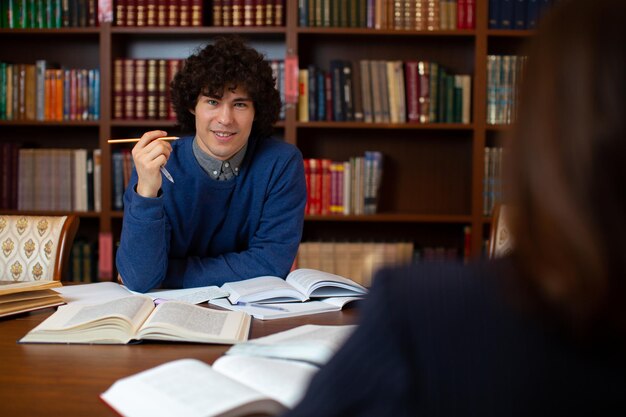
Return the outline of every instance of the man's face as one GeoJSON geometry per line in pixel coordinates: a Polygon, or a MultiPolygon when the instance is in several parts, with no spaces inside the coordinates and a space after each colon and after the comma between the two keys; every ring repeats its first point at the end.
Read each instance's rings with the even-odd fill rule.
{"type": "Polygon", "coordinates": [[[209,155],[219,160],[227,160],[241,150],[247,142],[251,131],[255,113],[254,105],[251,99],[243,89],[237,88],[233,90],[225,89],[222,97],[210,97],[200,94],[195,107],[191,112],[195,115],[196,134],[200,148],[209,155]]]}

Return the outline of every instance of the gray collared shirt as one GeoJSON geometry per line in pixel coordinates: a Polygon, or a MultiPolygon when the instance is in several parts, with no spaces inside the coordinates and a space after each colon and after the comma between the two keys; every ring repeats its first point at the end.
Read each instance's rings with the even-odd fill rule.
{"type": "Polygon", "coordinates": [[[193,142],[193,152],[196,159],[205,172],[212,178],[219,181],[232,179],[239,174],[240,167],[245,155],[247,147],[247,143],[230,159],[223,161],[217,159],[210,156],[199,148],[197,136],[193,142]]]}

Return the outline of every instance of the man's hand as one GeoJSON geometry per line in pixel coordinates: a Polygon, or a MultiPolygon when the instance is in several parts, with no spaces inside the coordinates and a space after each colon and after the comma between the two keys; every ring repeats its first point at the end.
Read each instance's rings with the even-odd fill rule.
{"type": "Polygon", "coordinates": [[[155,140],[168,134],[164,131],[156,130],[145,133],[133,148],[132,153],[135,166],[138,176],[137,193],[144,197],[153,198],[157,196],[162,184],[162,179],[160,167],[165,165],[169,157],[172,150],[171,144],[164,140],[155,140]]]}

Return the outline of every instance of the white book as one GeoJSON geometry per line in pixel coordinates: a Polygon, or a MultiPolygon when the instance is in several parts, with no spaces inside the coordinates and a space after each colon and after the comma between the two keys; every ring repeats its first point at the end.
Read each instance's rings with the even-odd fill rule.
{"type": "Polygon", "coordinates": [[[97,304],[85,304],[73,303],[59,307],[57,311],[29,332],[19,342],[24,343],[78,343],[101,344],[126,344],[133,340],[154,340],[205,343],[233,344],[247,339],[251,321],[250,316],[244,312],[222,311],[197,306],[184,302],[170,301],[155,305],[151,297],[143,295],[129,295],[129,296],[97,304]]]}
{"type": "Polygon", "coordinates": [[[230,355],[239,355],[271,358],[305,362],[320,366],[325,365],[340,348],[356,328],[356,325],[316,325],[308,324],[267,336],[251,340],[233,345],[225,354],[230,355]]]}
{"type": "Polygon", "coordinates": [[[347,278],[322,271],[311,269],[301,268],[293,271],[284,279],[272,276],[263,276],[235,282],[226,283],[221,288],[229,293],[228,300],[233,304],[240,302],[262,302],[269,303],[298,301],[303,302],[312,298],[342,297],[349,296],[364,296],[367,292],[366,288],[347,278]]]}
{"type": "Polygon", "coordinates": [[[233,417],[247,415],[275,415],[293,407],[302,397],[312,377],[317,371],[317,367],[305,363],[246,356],[225,356],[218,359],[212,366],[195,359],[184,359],[176,360],[119,380],[101,395],[102,400],[124,417],[140,417],[144,416],[157,417],[233,417]]]}

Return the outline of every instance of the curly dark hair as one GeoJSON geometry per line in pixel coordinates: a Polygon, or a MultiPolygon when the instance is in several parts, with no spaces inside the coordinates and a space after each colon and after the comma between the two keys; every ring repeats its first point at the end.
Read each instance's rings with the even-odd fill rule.
{"type": "Polygon", "coordinates": [[[255,112],[251,135],[259,137],[269,137],[273,130],[273,124],[277,121],[281,105],[280,95],[276,89],[272,69],[261,53],[250,47],[238,36],[222,36],[215,39],[215,43],[207,45],[186,59],[182,68],[175,76],[171,84],[171,99],[181,130],[185,133],[195,132],[195,117],[189,110],[195,108],[199,94],[220,97],[225,90],[242,87],[253,101],[255,112]]]}

